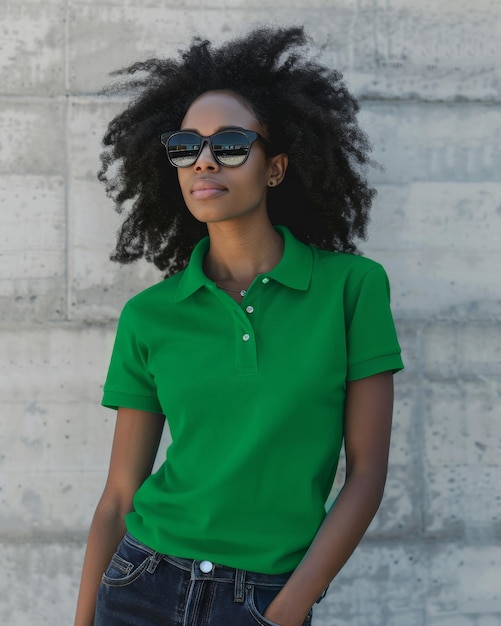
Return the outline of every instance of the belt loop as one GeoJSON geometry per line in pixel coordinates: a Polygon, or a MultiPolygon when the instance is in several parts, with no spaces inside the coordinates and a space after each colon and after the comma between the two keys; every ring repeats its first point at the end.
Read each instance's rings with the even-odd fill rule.
{"type": "Polygon", "coordinates": [[[236,569],[235,573],[234,594],[234,602],[238,602],[240,603],[244,602],[244,597],[245,579],[246,573],[244,570],[236,569]]]}
{"type": "Polygon", "coordinates": [[[163,556],[161,553],[155,552],[154,553],[150,558],[149,563],[147,568],[147,572],[151,574],[155,573],[155,571],[160,561],[162,560],[163,556]]]}

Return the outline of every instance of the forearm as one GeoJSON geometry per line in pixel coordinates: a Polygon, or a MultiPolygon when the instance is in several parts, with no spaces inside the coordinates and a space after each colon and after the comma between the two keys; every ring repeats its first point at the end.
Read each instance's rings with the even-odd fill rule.
{"type": "Polygon", "coordinates": [[[324,590],[341,569],[359,543],[381,503],[385,477],[368,474],[354,475],[349,478],[317,533],[307,553],[282,590],[267,610],[265,616],[272,621],[283,626],[292,626],[301,625],[310,608],[321,595],[324,590]]]}
{"type": "Polygon", "coordinates": [[[106,569],[116,548],[124,535],[125,529],[124,513],[117,507],[99,503],[91,525],[83,567],[75,619],[75,626],[93,626],[97,593],[102,575],[106,569]]]}
{"type": "Polygon", "coordinates": [[[158,448],[165,421],[164,415],[125,408],[118,408],[109,472],[105,489],[97,507],[91,526],[83,569],[75,621],[75,626],[93,626],[97,592],[103,574],[125,532],[125,516],[132,508],[133,498],[139,487],[150,474],[158,448]]]}

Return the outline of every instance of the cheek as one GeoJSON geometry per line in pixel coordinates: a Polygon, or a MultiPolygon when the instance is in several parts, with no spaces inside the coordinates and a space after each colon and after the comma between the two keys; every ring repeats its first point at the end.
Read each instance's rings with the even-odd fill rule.
{"type": "Polygon", "coordinates": [[[186,203],[189,197],[188,182],[187,178],[186,173],[181,167],[177,171],[177,175],[178,181],[183,197],[186,203]]]}
{"type": "Polygon", "coordinates": [[[258,162],[252,163],[251,161],[247,170],[241,172],[239,176],[239,180],[243,186],[247,185],[251,189],[258,192],[267,187],[267,184],[269,176],[268,168],[266,163],[258,162]]]}
{"type": "Polygon", "coordinates": [[[179,167],[176,171],[177,175],[177,180],[182,190],[183,187],[183,175],[184,173],[182,169],[180,168],[179,167]]]}
{"type": "Polygon", "coordinates": [[[267,190],[267,185],[269,177],[268,172],[263,169],[258,170],[253,177],[253,186],[256,192],[260,194],[266,190],[267,190]]]}

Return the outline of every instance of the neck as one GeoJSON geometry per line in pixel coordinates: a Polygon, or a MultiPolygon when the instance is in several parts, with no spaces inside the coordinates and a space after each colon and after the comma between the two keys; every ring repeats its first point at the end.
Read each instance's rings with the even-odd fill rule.
{"type": "Polygon", "coordinates": [[[210,240],[210,249],[205,259],[204,270],[211,279],[218,283],[223,283],[230,287],[245,288],[253,281],[256,275],[267,272],[277,265],[283,255],[283,240],[267,219],[264,223],[248,225],[244,228],[237,224],[231,223],[214,223],[208,225],[210,240]]]}

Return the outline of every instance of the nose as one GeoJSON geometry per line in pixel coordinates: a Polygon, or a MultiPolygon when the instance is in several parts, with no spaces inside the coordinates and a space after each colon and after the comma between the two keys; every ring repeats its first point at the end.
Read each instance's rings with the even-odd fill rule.
{"type": "Polygon", "coordinates": [[[198,171],[211,170],[215,170],[219,168],[219,164],[215,160],[210,149],[208,141],[205,141],[201,151],[199,155],[195,164],[195,170],[198,171]]]}

